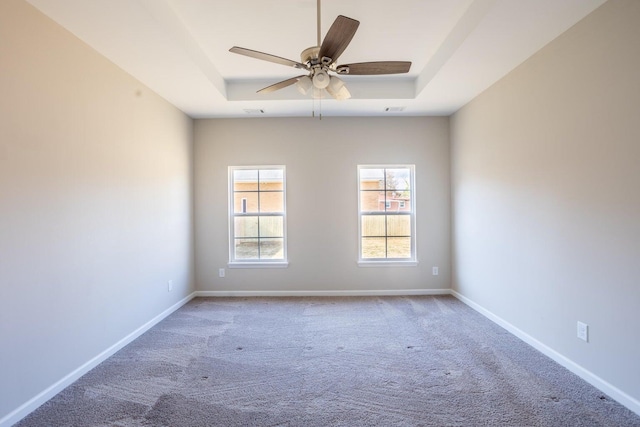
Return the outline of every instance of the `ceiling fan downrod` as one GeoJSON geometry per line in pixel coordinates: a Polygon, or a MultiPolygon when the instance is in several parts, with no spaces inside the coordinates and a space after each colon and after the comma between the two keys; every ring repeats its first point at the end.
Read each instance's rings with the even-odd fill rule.
{"type": "Polygon", "coordinates": [[[317,0],[317,47],[321,46],[321,0],[317,0]]]}

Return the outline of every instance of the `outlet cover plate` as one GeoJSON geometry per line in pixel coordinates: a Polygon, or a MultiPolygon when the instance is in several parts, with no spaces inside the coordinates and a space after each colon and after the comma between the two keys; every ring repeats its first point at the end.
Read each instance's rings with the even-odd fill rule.
{"type": "Polygon", "coordinates": [[[588,342],[588,325],[585,323],[578,321],[577,324],[577,337],[582,340],[586,342],[588,342]]]}

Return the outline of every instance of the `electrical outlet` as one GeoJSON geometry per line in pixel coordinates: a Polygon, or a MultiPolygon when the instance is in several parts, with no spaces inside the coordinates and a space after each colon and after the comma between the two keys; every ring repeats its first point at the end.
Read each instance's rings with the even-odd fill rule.
{"type": "Polygon", "coordinates": [[[578,321],[577,324],[577,337],[582,340],[586,342],[588,342],[588,325],[582,322],[578,321]]]}
{"type": "Polygon", "coordinates": [[[171,292],[173,289],[173,282],[174,281],[170,280],[168,282],[168,292],[171,292]]]}
{"type": "Polygon", "coordinates": [[[225,270],[224,268],[220,268],[219,271],[219,277],[224,278],[225,276],[225,270]]]}
{"type": "Polygon", "coordinates": [[[439,275],[439,268],[436,266],[435,265],[432,269],[432,275],[436,276],[439,275]]]}

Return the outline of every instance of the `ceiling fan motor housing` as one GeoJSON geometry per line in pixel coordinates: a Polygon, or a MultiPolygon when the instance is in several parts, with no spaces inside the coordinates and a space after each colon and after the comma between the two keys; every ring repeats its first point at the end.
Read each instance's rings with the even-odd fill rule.
{"type": "Polygon", "coordinates": [[[301,63],[306,64],[306,63],[310,63],[310,65],[314,65],[318,63],[318,59],[320,48],[319,46],[312,46],[302,51],[301,56],[301,63]]]}

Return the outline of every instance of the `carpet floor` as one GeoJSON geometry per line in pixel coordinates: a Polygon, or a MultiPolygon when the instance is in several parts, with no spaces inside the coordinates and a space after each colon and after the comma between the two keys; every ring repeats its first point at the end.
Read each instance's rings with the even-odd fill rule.
{"type": "Polygon", "coordinates": [[[640,426],[640,417],[451,296],[421,297],[195,298],[19,422],[17,427],[46,426],[166,426],[170,427],[255,426],[563,426],[640,426]]]}

